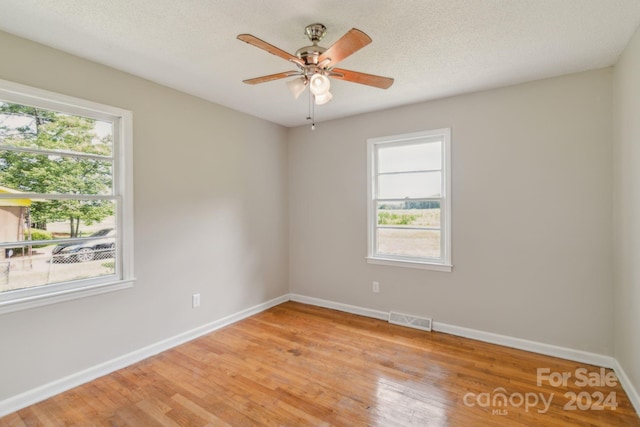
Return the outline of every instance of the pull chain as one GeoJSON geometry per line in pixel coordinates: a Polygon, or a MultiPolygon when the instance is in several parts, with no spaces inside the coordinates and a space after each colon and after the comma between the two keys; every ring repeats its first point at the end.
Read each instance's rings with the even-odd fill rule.
{"type": "Polygon", "coordinates": [[[311,126],[311,130],[315,130],[315,102],[314,104],[315,97],[311,92],[309,89],[308,94],[308,111],[307,120],[311,120],[312,124],[311,126]]]}
{"type": "Polygon", "coordinates": [[[311,129],[315,131],[315,106],[313,102],[313,96],[311,92],[309,90],[309,94],[308,101],[309,99],[308,106],[308,113],[307,120],[311,120],[312,124],[311,129]]]}

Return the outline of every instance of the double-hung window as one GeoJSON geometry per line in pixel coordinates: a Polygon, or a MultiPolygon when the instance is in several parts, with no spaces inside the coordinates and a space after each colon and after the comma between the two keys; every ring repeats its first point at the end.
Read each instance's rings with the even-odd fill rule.
{"type": "Polygon", "coordinates": [[[451,204],[450,163],[450,128],[401,135],[369,139],[367,147],[368,159],[368,262],[373,263],[451,271],[451,204]]]}
{"type": "Polygon", "coordinates": [[[128,111],[0,80],[0,313],[12,311],[129,287],[133,279],[133,206],[131,161],[132,114],[128,111]]]}

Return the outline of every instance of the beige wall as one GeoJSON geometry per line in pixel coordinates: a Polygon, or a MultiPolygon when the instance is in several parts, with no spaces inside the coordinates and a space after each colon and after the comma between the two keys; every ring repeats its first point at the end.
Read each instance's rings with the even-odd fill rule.
{"type": "Polygon", "coordinates": [[[287,152],[286,129],[114,70],[0,32],[0,78],[131,110],[134,120],[135,231],[135,270],[137,278],[134,288],[0,316],[0,400],[51,382],[288,293],[288,259],[287,152]],[[191,294],[201,292],[201,308],[191,309],[191,294]]]}
{"type": "Polygon", "coordinates": [[[611,68],[393,109],[330,122],[319,121],[314,132],[307,126],[292,129],[289,134],[290,198],[290,292],[382,311],[392,310],[433,317],[434,321],[607,355],[613,354],[612,235],[611,68]],[[448,273],[366,264],[366,142],[368,138],[441,128],[452,128],[452,157],[453,273],[448,273]],[[373,280],[380,282],[380,293],[371,293],[373,280]]]}
{"type": "Polygon", "coordinates": [[[615,243],[614,247],[615,285],[615,356],[625,371],[636,390],[640,392],[640,155],[640,29],[630,42],[615,69],[613,81],[614,131],[614,223],[615,243]]]}
{"type": "Polygon", "coordinates": [[[605,69],[430,102],[318,124],[314,132],[307,126],[288,130],[126,74],[0,32],[0,78],[132,110],[134,114],[135,236],[136,286],[126,290],[0,316],[0,401],[289,292],[380,310],[394,310],[429,316],[440,322],[618,357],[636,387],[640,389],[638,272],[638,173],[631,165],[638,155],[640,44],[637,34],[614,72],[605,69]],[[366,138],[440,128],[452,127],[453,171],[453,273],[446,273],[366,264],[366,138]],[[202,307],[191,309],[191,293],[202,293],[202,307]],[[371,281],[380,281],[381,293],[371,293],[371,281]],[[616,189],[614,216],[612,188],[616,189]]]}

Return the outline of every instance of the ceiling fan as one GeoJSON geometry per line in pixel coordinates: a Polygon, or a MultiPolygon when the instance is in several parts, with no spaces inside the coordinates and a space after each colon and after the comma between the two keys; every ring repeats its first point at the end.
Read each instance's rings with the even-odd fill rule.
{"type": "Polygon", "coordinates": [[[353,28],[346,33],[329,48],[325,48],[318,45],[326,33],[326,27],[322,24],[316,23],[306,26],[305,33],[313,45],[300,48],[293,55],[266,42],[250,34],[241,34],[237,36],[238,39],[291,62],[297,66],[298,70],[289,71],[243,80],[247,84],[256,84],[289,77],[300,76],[286,83],[296,99],[308,86],[317,106],[331,101],[332,95],[329,91],[330,85],[329,77],[384,89],[390,88],[395,79],[343,69],[335,67],[338,63],[372,42],[371,38],[360,30],[353,28]]]}

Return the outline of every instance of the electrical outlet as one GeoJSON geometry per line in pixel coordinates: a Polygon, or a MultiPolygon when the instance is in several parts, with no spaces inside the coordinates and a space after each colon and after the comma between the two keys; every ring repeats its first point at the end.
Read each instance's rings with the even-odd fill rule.
{"type": "Polygon", "coordinates": [[[380,289],[379,287],[379,283],[380,282],[374,281],[372,283],[372,289],[374,293],[378,293],[380,289]]]}
{"type": "Polygon", "coordinates": [[[192,295],[192,307],[195,308],[200,306],[200,294],[198,293],[192,295]]]}

